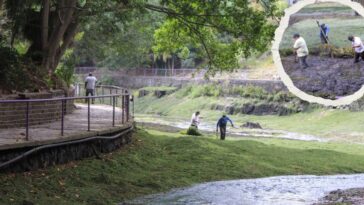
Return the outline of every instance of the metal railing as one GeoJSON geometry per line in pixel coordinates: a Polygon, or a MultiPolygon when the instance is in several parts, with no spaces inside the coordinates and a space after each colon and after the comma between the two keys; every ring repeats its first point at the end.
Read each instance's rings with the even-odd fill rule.
{"type": "MultiPolygon", "coordinates": [[[[110,93],[112,94],[89,97],[83,96],[46,99],[7,100],[0,100],[0,139],[6,143],[7,139],[11,144],[15,138],[18,140],[24,136],[26,141],[31,139],[38,140],[48,139],[58,135],[63,136],[66,134],[73,134],[82,131],[87,131],[100,130],[125,124],[131,120],[130,103],[131,97],[129,93],[124,91],[122,92],[110,93]]],[[[109,88],[120,89],[110,85],[109,88]]]]}
{"type": "MultiPolygon", "coordinates": [[[[168,69],[158,68],[137,68],[133,69],[117,69],[118,74],[121,75],[136,76],[151,77],[155,76],[162,77],[184,77],[187,75],[192,75],[193,73],[198,74],[204,72],[205,72],[205,70],[201,70],[184,68],[168,69]]],[[[75,70],[77,75],[78,74],[85,74],[91,72],[96,72],[99,70],[104,69],[106,68],[90,67],[77,67],[75,70]]]]}
{"type": "MultiPolygon", "coordinates": [[[[125,95],[130,94],[129,90],[127,89],[116,86],[106,85],[96,85],[94,93],[95,96],[114,95],[118,95],[121,94],[125,95]]],[[[85,96],[86,94],[86,90],[83,83],[77,83],[75,86],[75,96],[79,97],[81,96],[85,96]]],[[[99,103],[111,105],[112,103],[112,99],[111,97],[109,98],[104,98],[98,99],[97,103],[99,103]]],[[[118,102],[116,102],[116,106],[118,106],[118,102]]]]}

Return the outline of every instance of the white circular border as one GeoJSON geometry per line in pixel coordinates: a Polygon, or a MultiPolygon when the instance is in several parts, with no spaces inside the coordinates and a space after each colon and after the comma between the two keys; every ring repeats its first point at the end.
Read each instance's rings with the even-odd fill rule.
{"type": "Polygon", "coordinates": [[[280,44],[282,40],[284,32],[285,32],[289,25],[290,16],[296,13],[304,7],[313,4],[320,2],[334,2],[342,4],[350,7],[357,12],[362,16],[364,16],[364,8],[361,4],[347,0],[302,0],[293,5],[285,10],[285,16],[282,18],[279,26],[275,32],[275,39],[273,43],[272,50],[273,58],[276,68],[277,66],[279,76],[290,92],[294,94],[303,100],[313,103],[317,103],[322,104],[328,106],[334,106],[347,105],[361,98],[364,94],[364,86],[362,86],[360,90],[351,95],[347,96],[334,100],[326,99],[310,95],[302,91],[296,87],[291,79],[285,71],[282,64],[280,55],[279,50],[280,44]]]}

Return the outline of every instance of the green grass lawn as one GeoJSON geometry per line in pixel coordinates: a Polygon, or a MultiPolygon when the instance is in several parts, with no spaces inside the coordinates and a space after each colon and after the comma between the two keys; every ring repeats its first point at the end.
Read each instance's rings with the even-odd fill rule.
{"type": "Polygon", "coordinates": [[[197,183],[220,180],[251,178],[281,175],[306,174],[313,174],[317,175],[355,173],[364,172],[364,145],[335,144],[291,141],[287,140],[243,140],[223,141],[217,140],[212,137],[188,137],[178,134],[153,131],[148,132],[140,130],[135,134],[134,143],[123,149],[110,154],[104,155],[102,160],[98,159],[89,159],[34,172],[19,174],[0,174],[1,192],[0,204],[22,204],[24,200],[40,205],[57,204],[113,204],[142,195],[164,191],[197,183]]]}
{"type": "Polygon", "coordinates": [[[305,7],[298,12],[301,13],[305,13],[307,14],[320,12],[318,13],[333,13],[337,14],[342,13],[353,13],[353,9],[351,9],[351,8],[338,3],[321,3],[317,4],[312,4],[305,7]]]}
{"type": "MultiPolygon", "coordinates": [[[[354,35],[359,36],[364,40],[364,29],[363,18],[351,19],[339,19],[334,18],[332,19],[328,19],[320,20],[320,23],[326,23],[329,25],[330,29],[329,37],[332,44],[338,47],[350,47],[351,43],[347,39],[348,35],[354,35]]],[[[285,49],[293,47],[293,42],[292,37],[294,33],[299,33],[303,37],[304,37],[309,48],[316,47],[320,45],[319,29],[315,19],[307,19],[294,24],[288,27],[284,34],[280,47],[280,49],[285,49]]]]}

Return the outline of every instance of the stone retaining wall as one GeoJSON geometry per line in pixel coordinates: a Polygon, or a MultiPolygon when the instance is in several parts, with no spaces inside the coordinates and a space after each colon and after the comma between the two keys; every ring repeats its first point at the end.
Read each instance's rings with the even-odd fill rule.
{"type": "MultiPolygon", "coordinates": [[[[51,122],[59,120],[61,118],[62,102],[60,101],[45,101],[41,102],[33,102],[29,103],[29,125],[37,125],[51,122]]],[[[27,103],[23,102],[15,103],[0,103],[0,128],[4,128],[25,127],[26,123],[26,117],[27,103]]],[[[24,95],[25,99],[48,99],[60,97],[65,97],[65,93],[62,91],[54,91],[47,93],[28,93],[24,95]]],[[[65,108],[65,113],[67,114],[72,113],[74,108],[73,104],[73,100],[67,102],[65,108]]],[[[17,99],[18,95],[11,95],[1,99],[0,100],[13,100],[17,99]]]]}
{"type": "MultiPolygon", "coordinates": [[[[46,148],[40,149],[25,157],[7,166],[0,169],[0,172],[19,172],[35,170],[59,164],[63,164],[71,161],[78,160],[94,156],[99,158],[101,154],[110,152],[120,148],[122,146],[130,143],[132,138],[132,124],[126,128],[123,128],[119,130],[103,134],[108,136],[124,132],[123,134],[113,139],[99,139],[85,138],[80,140],[59,142],[58,144],[48,144],[46,148]]],[[[29,146],[27,147],[23,147],[10,149],[0,150],[0,164],[19,156],[26,152],[39,147],[40,146],[29,146]]]]}
{"type": "Polygon", "coordinates": [[[229,86],[236,85],[249,85],[256,86],[264,88],[267,92],[271,92],[288,91],[282,81],[270,80],[241,80],[237,79],[221,80],[212,80],[190,79],[181,78],[163,77],[138,77],[118,76],[113,77],[113,81],[116,82],[117,86],[132,88],[136,89],[144,87],[169,86],[178,87],[182,87],[183,85],[192,84],[219,83],[223,85],[229,86]]]}

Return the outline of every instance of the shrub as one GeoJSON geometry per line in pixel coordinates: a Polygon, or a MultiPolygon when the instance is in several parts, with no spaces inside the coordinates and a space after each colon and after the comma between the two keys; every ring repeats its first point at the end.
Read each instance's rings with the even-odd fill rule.
{"type": "Polygon", "coordinates": [[[192,126],[190,126],[187,131],[187,135],[197,136],[201,136],[202,135],[198,130],[196,127],[192,126]]]}
{"type": "Polygon", "coordinates": [[[64,55],[63,55],[61,63],[58,66],[55,71],[56,76],[62,80],[66,85],[68,88],[75,80],[75,75],[74,77],[75,69],[74,71],[75,66],[79,60],[74,54],[74,53],[73,49],[67,49],[64,55]]]}
{"type": "MultiPolygon", "coordinates": [[[[318,47],[309,47],[310,55],[330,56],[332,55],[333,57],[338,58],[350,58],[354,57],[354,53],[351,47],[345,47],[341,48],[333,45],[329,45],[325,44],[327,45],[321,45],[318,47]]],[[[294,55],[293,50],[294,49],[280,49],[279,51],[281,56],[284,57],[294,55]]]]}
{"type": "Polygon", "coordinates": [[[211,97],[217,97],[223,94],[222,89],[223,88],[219,85],[211,84],[205,84],[207,85],[197,86],[192,87],[191,92],[191,97],[195,98],[204,96],[211,97]]]}
{"type": "Polygon", "coordinates": [[[290,56],[294,54],[293,51],[293,49],[280,49],[279,51],[281,56],[283,57],[290,56]]]}
{"type": "Polygon", "coordinates": [[[24,91],[25,89],[29,89],[30,81],[30,77],[26,68],[21,62],[20,58],[17,52],[13,49],[6,47],[0,47],[0,87],[6,90],[11,90],[24,91]]]}
{"type": "Polygon", "coordinates": [[[243,96],[246,97],[262,99],[265,99],[268,95],[268,94],[263,88],[255,86],[246,86],[245,88],[245,92],[243,96]]]}

